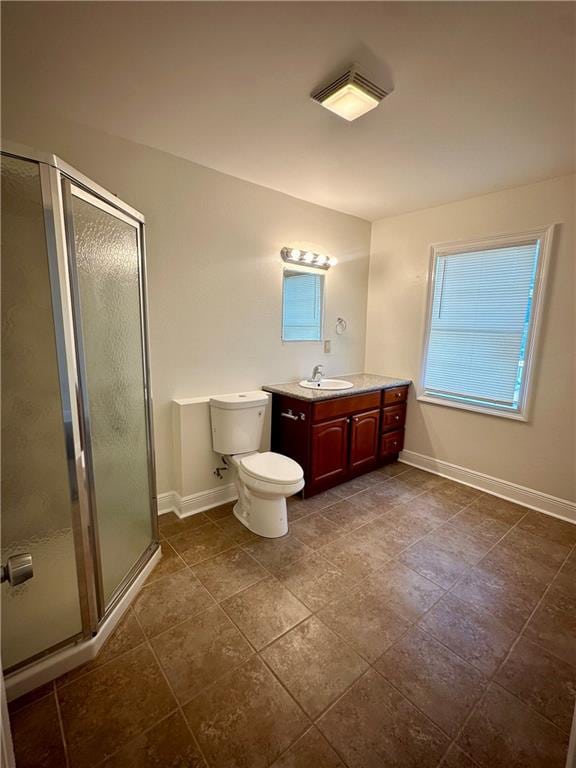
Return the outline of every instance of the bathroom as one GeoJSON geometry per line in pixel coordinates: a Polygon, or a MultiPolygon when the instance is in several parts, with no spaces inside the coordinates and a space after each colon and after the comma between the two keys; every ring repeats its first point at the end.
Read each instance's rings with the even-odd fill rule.
{"type": "MultiPolygon", "coordinates": [[[[93,509],[96,483],[78,468],[80,505],[66,510],[66,559],[35,558],[35,576],[20,585],[2,584],[4,682],[10,719],[2,717],[6,766],[198,766],[336,766],[551,767],[570,765],[575,750],[572,723],[576,685],[574,574],[576,531],[574,329],[574,3],[246,2],[2,2],[2,149],[8,161],[42,159],[36,194],[56,212],[34,234],[44,242],[65,243],[70,207],[56,174],[120,212],[139,233],[138,256],[146,259],[145,306],[130,315],[148,326],[131,349],[141,369],[140,470],[141,510],[130,495],[137,533],[120,514],[97,543],[78,507],[93,509]],[[430,347],[434,268],[447,252],[482,244],[536,245],[536,277],[518,414],[454,406],[423,392],[425,349],[430,347]],[[274,494],[286,527],[260,535],[235,512],[239,472],[229,457],[244,450],[214,450],[211,399],[256,392],[263,432],[245,453],[280,453],[302,467],[305,486],[288,498],[274,494]],[[356,65],[385,95],[360,118],[348,122],[310,97],[356,65]],[[285,312],[290,274],[308,275],[315,288],[316,325],[305,341],[290,339],[285,312]],[[344,471],[314,474],[313,430],[338,420],[344,471]],[[352,469],[352,418],[371,413],[373,454],[352,469]],[[299,386],[315,376],[356,382],[359,374],[385,378],[350,392],[299,386]],[[73,592],[86,598],[70,632],[59,622],[64,595],[73,592]],[[25,627],[11,607],[31,594],[45,574],[42,598],[30,603],[25,627]],[[108,597],[89,568],[109,573],[114,570],[108,597]],[[405,421],[405,428],[383,429],[386,415],[405,421]],[[383,436],[395,433],[404,443],[383,449],[383,436]],[[316,267],[290,258],[318,253],[316,267]],[[393,389],[402,390],[397,404],[384,399],[393,389]]],[[[23,308],[9,312],[22,271],[9,269],[3,240],[3,425],[9,424],[9,390],[33,399],[36,384],[51,377],[58,393],[57,356],[29,345],[43,369],[24,386],[17,382],[28,343],[8,337],[23,308]]],[[[6,485],[2,501],[3,559],[48,545],[37,513],[48,504],[41,490],[20,506],[6,485]]],[[[45,483],[55,460],[4,430],[2,476],[13,470],[10,457],[31,451],[45,483]]],[[[60,304],[49,272],[32,316],[39,334],[60,304]]],[[[93,316],[61,338],[87,344],[102,317],[93,316]]],[[[86,392],[69,382],[69,413],[88,408],[86,392]]],[[[111,408],[112,435],[121,438],[127,423],[111,408]]],[[[9,185],[3,189],[3,225],[12,210],[9,185]]],[[[57,265],[66,295],[65,252],[57,265]]],[[[119,487],[126,465],[115,461],[119,487]]],[[[82,430],[72,415],[72,437],[82,430]]]]}

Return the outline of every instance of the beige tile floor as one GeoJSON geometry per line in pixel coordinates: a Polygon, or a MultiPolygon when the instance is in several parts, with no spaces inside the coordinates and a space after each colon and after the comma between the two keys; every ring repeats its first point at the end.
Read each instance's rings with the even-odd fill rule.
{"type": "Polygon", "coordinates": [[[254,537],[232,517],[230,505],[180,521],[171,513],[160,518],[163,558],[98,659],[10,705],[18,768],[266,768],[521,768],[563,768],[576,689],[576,527],[398,463],[307,500],[290,500],[290,535],[275,541],[254,537]]]}

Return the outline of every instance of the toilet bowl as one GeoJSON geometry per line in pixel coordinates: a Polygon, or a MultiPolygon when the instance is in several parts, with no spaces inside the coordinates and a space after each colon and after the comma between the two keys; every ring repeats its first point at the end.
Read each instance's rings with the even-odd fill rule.
{"type": "Polygon", "coordinates": [[[213,449],[222,456],[230,470],[237,490],[238,500],[234,508],[234,514],[240,522],[257,535],[273,538],[285,535],[288,530],[286,499],[304,488],[303,470],[301,466],[291,458],[270,451],[258,452],[261,441],[265,415],[270,396],[262,390],[210,398],[213,449]]]}
{"type": "Polygon", "coordinates": [[[299,464],[286,456],[271,452],[254,453],[235,455],[226,458],[235,471],[234,478],[238,495],[238,500],[233,510],[235,516],[249,529],[260,536],[271,538],[283,536],[288,530],[286,499],[301,490],[304,486],[303,471],[299,464]]]}

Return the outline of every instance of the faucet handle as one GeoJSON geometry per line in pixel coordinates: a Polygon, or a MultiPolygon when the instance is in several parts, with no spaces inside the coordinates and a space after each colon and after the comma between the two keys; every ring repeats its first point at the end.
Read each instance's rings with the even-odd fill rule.
{"type": "Polygon", "coordinates": [[[314,366],[312,374],[310,381],[316,382],[321,380],[324,375],[324,368],[322,364],[319,364],[314,366]]]}

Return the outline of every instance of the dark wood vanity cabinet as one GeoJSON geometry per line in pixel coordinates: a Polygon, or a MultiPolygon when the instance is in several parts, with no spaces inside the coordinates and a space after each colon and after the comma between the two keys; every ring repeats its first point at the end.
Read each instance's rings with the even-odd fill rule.
{"type": "Polygon", "coordinates": [[[337,397],[315,401],[303,400],[280,394],[273,394],[272,421],[272,450],[293,458],[303,467],[306,481],[303,496],[308,497],[396,459],[402,447],[406,412],[407,385],[355,395],[337,397]]]}

